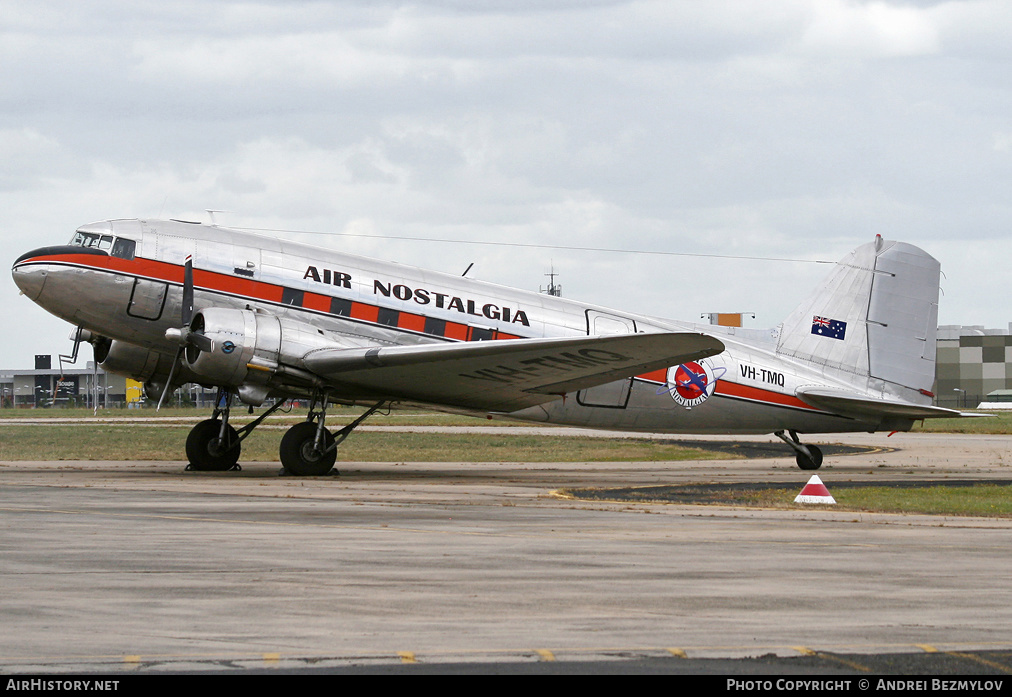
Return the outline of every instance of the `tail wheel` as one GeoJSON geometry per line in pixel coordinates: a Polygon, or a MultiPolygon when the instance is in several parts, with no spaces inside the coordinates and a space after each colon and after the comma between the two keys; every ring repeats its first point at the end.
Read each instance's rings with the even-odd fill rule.
{"type": "Polygon", "coordinates": [[[336,448],[331,448],[335,441],[334,435],[324,429],[323,436],[322,451],[316,448],[317,423],[307,421],[295,425],[285,433],[280,445],[280,459],[286,470],[298,476],[317,476],[324,475],[331,471],[336,461],[336,448]]]}
{"type": "Polygon", "coordinates": [[[221,432],[221,421],[217,419],[208,419],[197,424],[190,432],[186,441],[185,452],[192,469],[199,471],[226,471],[235,467],[241,452],[241,445],[236,429],[226,424],[224,440],[220,438],[221,432]]]}

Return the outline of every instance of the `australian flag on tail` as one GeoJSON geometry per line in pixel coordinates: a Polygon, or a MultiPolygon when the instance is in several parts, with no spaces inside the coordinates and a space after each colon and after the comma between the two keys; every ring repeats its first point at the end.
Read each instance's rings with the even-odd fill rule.
{"type": "Polygon", "coordinates": [[[847,324],[846,322],[818,316],[814,316],[811,333],[835,339],[844,340],[845,336],[847,324]]]}

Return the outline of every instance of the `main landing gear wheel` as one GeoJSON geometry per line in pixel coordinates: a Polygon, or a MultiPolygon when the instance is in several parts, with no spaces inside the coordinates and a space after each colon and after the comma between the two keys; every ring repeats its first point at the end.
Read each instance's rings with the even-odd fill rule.
{"type": "Polygon", "coordinates": [[[806,456],[803,452],[797,452],[796,461],[800,469],[805,470],[816,470],[821,467],[823,460],[823,454],[817,446],[811,445],[801,446],[809,451],[809,455],[806,456]]]}
{"type": "Polygon", "coordinates": [[[294,426],[285,433],[280,445],[280,459],[287,472],[300,476],[323,476],[332,470],[336,461],[336,448],[332,448],[336,438],[324,428],[323,435],[322,451],[316,447],[317,423],[306,421],[294,426]]]}
{"type": "Polygon", "coordinates": [[[220,439],[222,425],[220,419],[208,419],[197,424],[190,432],[186,441],[185,452],[192,469],[199,471],[226,471],[235,468],[242,450],[237,431],[230,425],[226,425],[224,440],[220,439]]]}

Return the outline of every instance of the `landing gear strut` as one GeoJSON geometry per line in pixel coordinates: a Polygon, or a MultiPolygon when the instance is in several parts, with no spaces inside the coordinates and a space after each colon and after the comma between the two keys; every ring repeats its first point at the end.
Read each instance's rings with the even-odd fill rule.
{"type": "Polygon", "coordinates": [[[242,468],[237,464],[241,451],[241,442],[265,419],[287,402],[280,401],[258,418],[237,430],[228,423],[233,396],[231,392],[219,389],[212,418],[198,423],[190,432],[187,438],[185,451],[189,462],[187,470],[204,471],[224,471],[242,468]]]}
{"type": "Polygon", "coordinates": [[[790,438],[786,436],[784,431],[780,430],[774,434],[790,446],[796,452],[796,462],[800,469],[805,470],[816,470],[821,467],[823,460],[823,454],[817,446],[813,445],[806,445],[801,443],[795,430],[788,431],[790,438]]]}
{"type": "Polygon", "coordinates": [[[376,404],[350,424],[341,429],[335,434],[331,434],[325,427],[325,421],[328,399],[326,393],[321,398],[315,399],[311,407],[306,421],[294,426],[285,433],[280,446],[280,458],[286,472],[299,476],[319,476],[327,474],[333,470],[336,459],[336,447],[361,423],[383,405],[382,401],[376,404]]]}
{"type": "Polygon", "coordinates": [[[238,467],[237,463],[241,452],[241,441],[236,430],[228,422],[232,394],[219,391],[215,408],[212,418],[198,423],[190,432],[186,441],[185,451],[189,464],[188,469],[199,471],[226,471],[238,467]]]}
{"type": "MultiPolygon", "coordinates": [[[[351,423],[333,434],[325,428],[326,411],[329,403],[328,395],[324,393],[314,398],[306,421],[295,425],[284,434],[280,446],[280,457],[285,472],[300,476],[321,476],[333,471],[337,446],[360,424],[385,403],[380,401],[351,423]]],[[[228,424],[233,395],[230,391],[219,388],[212,417],[197,424],[189,433],[186,443],[186,454],[189,461],[188,470],[205,471],[223,471],[242,468],[237,464],[241,451],[241,443],[259,424],[288,402],[280,400],[255,420],[237,429],[228,424]]]]}
{"type": "Polygon", "coordinates": [[[237,463],[241,452],[241,446],[236,429],[223,420],[216,418],[211,418],[198,423],[190,432],[187,438],[185,449],[190,469],[198,471],[225,471],[239,467],[237,463]]]}

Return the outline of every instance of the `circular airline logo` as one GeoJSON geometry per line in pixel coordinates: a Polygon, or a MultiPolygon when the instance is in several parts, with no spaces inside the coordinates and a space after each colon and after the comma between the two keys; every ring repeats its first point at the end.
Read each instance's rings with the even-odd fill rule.
{"type": "Polygon", "coordinates": [[[692,408],[706,401],[713,393],[717,381],[727,370],[719,366],[716,370],[705,362],[688,362],[683,364],[669,368],[667,375],[667,390],[676,403],[687,408],[692,408]]]}
{"type": "Polygon", "coordinates": [[[235,349],[235,345],[232,341],[227,341],[222,344],[222,349],[225,354],[231,354],[235,349]]]}

